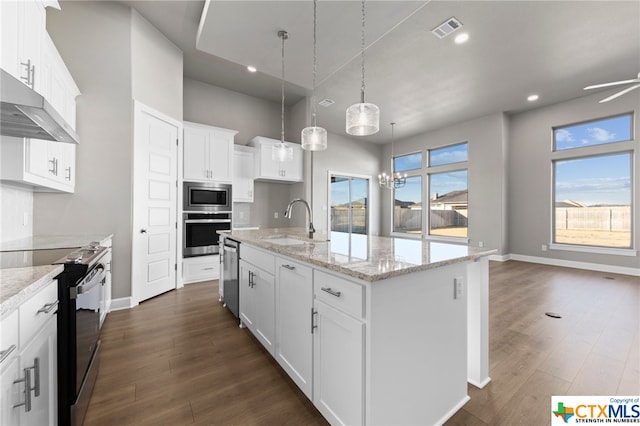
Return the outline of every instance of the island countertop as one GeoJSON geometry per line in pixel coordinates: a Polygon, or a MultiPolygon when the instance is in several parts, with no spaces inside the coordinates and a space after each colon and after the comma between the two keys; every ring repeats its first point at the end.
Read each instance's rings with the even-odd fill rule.
{"type": "Polygon", "coordinates": [[[222,233],[237,241],[280,254],[366,281],[372,282],[461,262],[472,260],[495,253],[495,249],[476,248],[461,244],[405,238],[372,236],[332,232],[330,236],[324,235],[315,235],[313,239],[307,238],[305,228],[273,228],[271,229],[232,231],[222,233]]]}

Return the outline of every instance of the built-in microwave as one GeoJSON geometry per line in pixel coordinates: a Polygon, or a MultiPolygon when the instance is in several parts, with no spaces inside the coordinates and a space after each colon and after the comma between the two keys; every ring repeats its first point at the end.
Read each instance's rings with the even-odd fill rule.
{"type": "Polygon", "coordinates": [[[232,212],[232,187],[228,184],[222,184],[198,182],[184,182],[183,187],[183,212],[232,212]]]}

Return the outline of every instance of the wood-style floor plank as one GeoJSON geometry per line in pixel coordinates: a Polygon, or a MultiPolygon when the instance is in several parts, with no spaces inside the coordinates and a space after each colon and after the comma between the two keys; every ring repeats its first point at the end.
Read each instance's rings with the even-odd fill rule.
{"type": "MultiPolygon", "coordinates": [[[[326,421],[248,330],[238,328],[237,320],[217,301],[217,281],[189,285],[147,301],[132,309],[109,313],[101,333],[102,345],[100,370],[84,425],[325,425],[326,421]]],[[[447,426],[524,425],[550,423],[549,409],[552,395],[605,395],[640,394],[640,280],[636,277],[510,261],[490,263],[490,374],[492,381],[483,390],[468,385],[471,400],[447,422],[447,426]],[[550,319],[544,312],[559,312],[561,319],[550,319]]]]}

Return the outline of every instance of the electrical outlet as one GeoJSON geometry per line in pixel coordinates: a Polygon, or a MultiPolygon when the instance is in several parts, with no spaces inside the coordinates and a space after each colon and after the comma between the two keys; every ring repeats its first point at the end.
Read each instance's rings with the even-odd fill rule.
{"type": "Polygon", "coordinates": [[[274,212],[274,219],[278,219],[279,215],[278,212],[274,212]]]}
{"type": "Polygon", "coordinates": [[[460,299],[464,297],[464,278],[462,277],[457,277],[455,278],[454,279],[454,299],[460,299]]]}
{"type": "Polygon", "coordinates": [[[484,247],[484,243],[483,241],[479,241],[478,244],[479,247],[482,248],[484,247]]]}
{"type": "Polygon", "coordinates": [[[244,219],[244,212],[242,211],[239,212],[239,217],[240,219],[244,219]]]}
{"type": "Polygon", "coordinates": [[[542,244],[541,249],[541,251],[547,251],[548,247],[546,244],[542,244]]]}

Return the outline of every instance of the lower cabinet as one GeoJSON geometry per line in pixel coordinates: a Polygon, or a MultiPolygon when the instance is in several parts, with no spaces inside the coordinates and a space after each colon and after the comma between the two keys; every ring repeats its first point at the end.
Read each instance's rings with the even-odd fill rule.
{"type": "MultiPolygon", "coordinates": [[[[20,424],[33,425],[53,425],[57,423],[57,373],[57,333],[56,316],[54,315],[34,338],[29,345],[23,349],[20,355],[20,370],[29,377],[33,392],[29,391],[30,407],[27,411],[26,406],[18,407],[21,411],[20,424]]],[[[24,382],[19,385],[24,390],[24,382]]]]}
{"type": "Polygon", "coordinates": [[[0,425],[57,425],[57,317],[56,313],[57,281],[52,280],[48,285],[22,304],[19,308],[4,316],[1,321],[2,336],[0,337],[0,425]],[[51,294],[56,294],[53,300],[51,294]]]}
{"type": "Polygon", "coordinates": [[[364,412],[364,323],[349,316],[316,299],[314,304],[315,312],[315,324],[313,345],[314,349],[313,368],[314,377],[313,386],[313,401],[315,406],[331,424],[341,424],[356,425],[363,424],[364,412]]]}
{"type": "Polygon", "coordinates": [[[255,336],[273,356],[275,352],[275,280],[274,275],[246,261],[241,259],[239,265],[239,269],[240,316],[241,324],[247,326],[255,336]]]}
{"type": "Polygon", "coordinates": [[[275,357],[277,361],[310,400],[312,399],[313,347],[313,312],[312,308],[313,292],[312,269],[304,265],[278,257],[276,263],[276,338],[275,357]]]}
{"type": "Polygon", "coordinates": [[[183,282],[186,284],[191,283],[218,279],[220,275],[220,264],[219,255],[215,255],[201,256],[185,258],[183,260],[183,282]]]}

